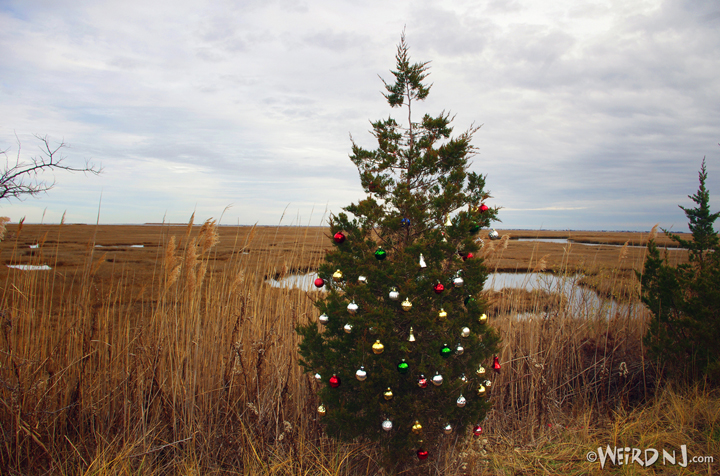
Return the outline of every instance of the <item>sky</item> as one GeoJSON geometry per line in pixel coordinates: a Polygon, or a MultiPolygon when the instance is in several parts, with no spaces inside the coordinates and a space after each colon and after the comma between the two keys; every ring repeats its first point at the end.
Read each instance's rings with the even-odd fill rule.
{"type": "Polygon", "coordinates": [[[366,148],[376,148],[369,122],[393,116],[400,122],[407,112],[390,108],[382,95],[382,79],[392,80],[396,49],[404,28],[412,61],[430,61],[431,94],[413,110],[414,115],[452,113],[455,136],[474,125],[483,125],[472,140],[478,151],[470,170],[487,175],[488,205],[500,207],[498,228],[577,230],[649,230],[654,224],[676,231],[687,231],[687,219],[678,205],[694,206],[688,196],[697,191],[700,165],[705,156],[712,211],[720,208],[720,4],[715,0],[631,0],[335,1],[329,2],[293,0],[193,1],[0,0],[0,148],[11,165],[17,156],[26,161],[39,153],[37,134],[68,145],[63,151],[66,165],[82,166],[89,160],[104,169],[100,176],[55,172],[42,177],[57,183],[52,190],[35,198],[0,203],[0,215],[36,223],[88,223],[186,223],[194,212],[196,222],[212,218],[223,224],[326,225],[328,215],[364,197],[356,167],[349,161],[350,137],[366,148]]]}

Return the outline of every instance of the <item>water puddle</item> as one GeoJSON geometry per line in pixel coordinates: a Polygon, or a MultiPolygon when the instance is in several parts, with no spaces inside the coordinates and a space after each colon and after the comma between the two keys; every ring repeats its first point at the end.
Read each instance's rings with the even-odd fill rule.
{"type": "Polygon", "coordinates": [[[7,265],[7,267],[15,269],[26,270],[34,271],[35,270],[51,270],[52,268],[47,265],[7,265]]]}

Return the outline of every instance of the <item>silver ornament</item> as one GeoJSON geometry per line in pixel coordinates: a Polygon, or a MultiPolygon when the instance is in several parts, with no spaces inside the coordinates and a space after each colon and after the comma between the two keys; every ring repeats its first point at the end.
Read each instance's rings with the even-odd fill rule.
{"type": "Polygon", "coordinates": [[[399,299],[400,295],[396,288],[394,287],[392,287],[390,292],[389,293],[389,298],[394,301],[396,301],[399,299]]]}
{"type": "Polygon", "coordinates": [[[323,379],[322,378],[320,374],[318,373],[317,372],[314,376],[315,380],[319,382],[323,379]]]}
{"type": "Polygon", "coordinates": [[[469,336],[470,334],[470,330],[468,327],[464,327],[461,331],[461,336],[465,338],[469,336]]]}
{"type": "Polygon", "coordinates": [[[492,229],[489,233],[489,235],[488,235],[491,240],[496,240],[500,239],[500,236],[498,232],[494,229],[492,229]]]}
{"type": "Polygon", "coordinates": [[[452,427],[449,423],[443,428],[443,432],[447,435],[452,433],[452,427]]]}
{"type": "Polygon", "coordinates": [[[347,307],[348,312],[353,315],[355,315],[358,309],[358,305],[353,301],[347,307]]]}
{"type": "Polygon", "coordinates": [[[435,373],[437,374],[433,377],[432,381],[435,386],[440,386],[443,382],[443,377],[439,373],[435,373]]]}
{"type": "Polygon", "coordinates": [[[463,407],[466,405],[466,400],[464,396],[460,395],[460,396],[457,400],[457,406],[462,408],[463,407]]]}
{"type": "Polygon", "coordinates": [[[464,353],[464,349],[462,345],[459,343],[458,343],[455,350],[456,355],[461,355],[464,353]]]}
{"type": "Polygon", "coordinates": [[[462,287],[464,283],[463,277],[457,276],[453,279],[453,283],[455,287],[462,287]]]}
{"type": "Polygon", "coordinates": [[[329,316],[326,316],[328,315],[324,313],[318,318],[320,323],[324,324],[328,322],[329,318],[329,316]]]}
{"type": "Polygon", "coordinates": [[[367,278],[364,276],[359,276],[358,278],[358,282],[362,284],[366,284],[367,282],[367,278]]]}
{"type": "Polygon", "coordinates": [[[393,426],[392,421],[388,420],[384,420],[382,424],[382,429],[386,431],[387,432],[391,431],[393,426]]]}
{"type": "Polygon", "coordinates": [[[365,371],[363,366],[361,366],[361,368],[356,371],[356,376],[357,380],[362,381],[364,381],[367,377],[367,372],[365,371]]]}
{"type": "Polygon", "coordinates": [[[426,268],[427,266],[425,262],[424,258],[422,254],[420,254],[419,265],[422,268],[426,268]]]}
{"type": "Polygon", "coordinates": [[[353,326],[349,323],[347,323],[344,327],[344,331],[349,334],[350,333],[351,333],[353,326]]]}

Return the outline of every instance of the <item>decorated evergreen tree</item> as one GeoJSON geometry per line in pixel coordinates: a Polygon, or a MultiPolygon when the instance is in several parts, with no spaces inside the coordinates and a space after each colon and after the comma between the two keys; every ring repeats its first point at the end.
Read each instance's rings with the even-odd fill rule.
{"type": "MultiPolygon", "coordinates": [[[[482,259],[477,256],[482,243],[478,232],[496,219],[498,209],[486,207],[485,177],[468,171],[475,148],[471,143],[476,126],[452,139],[451,117],[444,112],[435,118],[425,114],[420,122],[413,122],[412,107],[427,96],[431,87],[422,83],[428,75],[428,62],[411,64],[404,33],[397,50],[393,84],[384,81],[389,106],[407,108],[407,124],[401,126],[392,118],[374,122],[372,133],[378,142],[377,150],[366,150],[353,142],[351,158],[358,168],[367,198],[343,209],[347,212],[329,218],[334,246],[319,269],[315,285],[327,291],[317,302],[320,318],[299,327],[301,364],[318,379],[320,403],[318,410],[328,435],[347,441],[359,438],[381,442],[386,451],[387,465],[396,469],[414,458],[432,458],[433,449],[469,429],[479,435],[482,431],[481,423],[487,410],[493,370],[501,371],[497,355],[498,336],[490,326],[481,294],[487,273],[482,259]]],[[[493,229],[490,239],[499,237],[493,229]]]]}

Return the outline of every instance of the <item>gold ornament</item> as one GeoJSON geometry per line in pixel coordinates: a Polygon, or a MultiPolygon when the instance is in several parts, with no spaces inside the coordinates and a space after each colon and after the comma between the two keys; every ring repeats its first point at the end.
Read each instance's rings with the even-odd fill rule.
{"type": "Polygon", "coordinates": [[[408,311],[410,311],[412,307],[412,303],[406,298],[401,304],[402,309],[407,312],[408,311]]]}
{"type": "Polygon", "coordinates": [[[480,384],[479,389],[478,387],[477,393],[480,397],[481,396],[485,395],[486,391],[486,387],[484,385],[480,384]]]}
{"type": "Polygon", "coordinates": [[[480,323],[486,323],[488,319],[488,317],[484,312],[478,319],[480,323]]]}
{"type": "Polygon", "coordinates": [[[324,416],[326,413],[326,409],[322,403],[318,408],[318,412],[319,416],[324,416]]]}
{"type": "Polygon", "coordinates": [[[390,400],[393,398],[393,394],[389,386],[385,392],[384,391],[384,396],[385,400],[389,401],[390,400]]]}
{"type": "Polygon", "coordinates": [[[438,314],[439,318],[443,319],[447,317],[447,313],[442,307],[438,314]]]}
{"type": "Polygon", "coordinates": [[[412,427],[412,432],[416,434],[420,434],[422,430],[422,426],[417,419],[412,427]]]}
{"type": "Polygon", "coordinates": [[[341,281],[343,277],[343,273],[339,269],[334,272],[332,276],[335,282],[337,282],[341,281]]]}
{"type": "Polygon", "coordinates": [[[409,333],[408,341],[411,342],[415,342],[415,337],[413,333],[413,329],[411,326],[409,333]]]}
{"type": "Polygon", "coordinates": [[[446,214],[446,219],[445,226],[447,227],[452,226],[452,222],[448,214],[447,216],[446,214]]]}
{"type": "Polygon", "coordinates": [[[381,340],[376,340],[376,342],[372,345],[372,349],[374,353],[374,354],[378,355],[383,353],[384,351],[384,345],[379,341],[381,340]]]}
{"type": "Polygon", "coordinates": [[[478,376],[481,376],[485,375],[486,371],[486,369],[481,365],[480,365],[477,370],[476,373],[478,376]]]}

